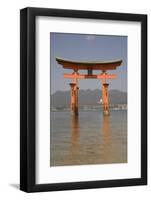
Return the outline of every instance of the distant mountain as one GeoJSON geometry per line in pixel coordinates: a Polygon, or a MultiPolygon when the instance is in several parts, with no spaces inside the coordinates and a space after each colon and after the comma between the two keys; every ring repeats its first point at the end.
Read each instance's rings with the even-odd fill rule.
{"type": "MultiPolygon", "coordinates": [[[[86,90],[79,90],[79,105],[97,105],[97,103],[100,99],[101,97],[101,90],[97,89],[93,90],[88,89],[86,90]]],[[[66,106],[70,104],[70,91],[56,91],[55,93],[51,95],[51,105],[56,106],[57,106],[61,105],[66,106]]],[[[110,104],[127,104],[127,92],[124,92],[116,90],[110,90],[109,93],[109,98],[110,104]]]]}

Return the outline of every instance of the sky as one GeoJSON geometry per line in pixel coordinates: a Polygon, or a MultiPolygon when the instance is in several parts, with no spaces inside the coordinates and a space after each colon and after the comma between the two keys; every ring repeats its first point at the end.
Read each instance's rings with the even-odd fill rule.
{"type": "MultiPolygon", "coordinates": [[[[114,89],[122,91],[127,91],[127,36],[98,35],[79,34],[69,33],[50,33],[50,70],[51,82],[50,80],[51,86],[51,94],[52,94],[59,90],[70,90],[69,84],[71,81],[71,79],[64,79],[63,76],[64,73],[71,73],[74,71],[66,69],[63,69],[62,65],[59,65],[56,61],[56,57],[60,57],[65,59],[81,61],[106,61],[110,60],[123,59],[122,65],[115,70],[108,71],[108,73],[117,74],[117,79],[108,80],[109,86],[109,90],[114,89]]],[[[99,79],[81,79],[77,82],[79,82],[79,89],[101,89],[101,83],[99,79]]],[[[81,70],[80,73],[87,74],[86,69],[85,71],[81,70]]],[[[93,74],[101,73],[101,71],[94,71],[93,74]]]]}

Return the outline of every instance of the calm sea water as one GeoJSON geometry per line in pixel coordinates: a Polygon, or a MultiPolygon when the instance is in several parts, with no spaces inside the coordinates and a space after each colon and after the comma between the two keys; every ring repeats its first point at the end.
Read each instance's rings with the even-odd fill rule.
{"type": "Polygon", "coordinates": [[[78,117],[73,116],[67,111],[51,112],[51,119],[50,142],[50,166],[80,165],[95,164],[123,163],[127,163],[127,111],[125,110],[110,111],[110,116],[104,117],[101,111],[97,110],[96,111],[80,111],[78,117]]]}

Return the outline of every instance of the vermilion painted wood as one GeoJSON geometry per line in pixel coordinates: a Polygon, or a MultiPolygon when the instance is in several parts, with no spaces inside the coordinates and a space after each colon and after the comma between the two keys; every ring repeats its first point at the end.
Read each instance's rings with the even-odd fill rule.
{"type": "Polygon", "coordinates": [[[74,79],[72,78],[83,79],[113,79],[117,77],[117,75],[115,74],[106,74],[94,75],[80,74],[75,74],[77,75],[73,74],[64,74],[63,77],[65,78],[69,78],[74,79]]]}

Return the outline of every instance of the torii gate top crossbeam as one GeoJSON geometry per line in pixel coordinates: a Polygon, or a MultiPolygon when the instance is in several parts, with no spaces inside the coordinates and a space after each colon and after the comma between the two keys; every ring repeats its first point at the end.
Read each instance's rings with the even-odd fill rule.
{"type": "Polygon", "coordinates": [[[122,60],[103,61],[76,61],[70,60],[59,58],[57,56],[56,60],[58,63],[59,64],[63,66],[63,68],[67,69],[80,70],[100,70],[104,71],[109,70],[114,70],[119,66],[121,65],[122,61],[122,60]]]}

